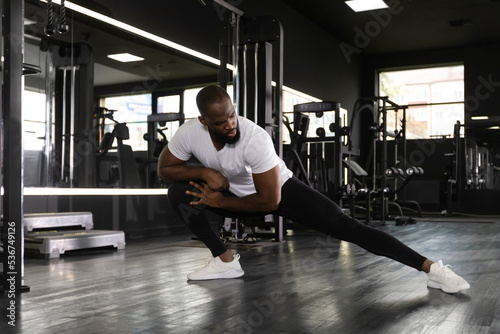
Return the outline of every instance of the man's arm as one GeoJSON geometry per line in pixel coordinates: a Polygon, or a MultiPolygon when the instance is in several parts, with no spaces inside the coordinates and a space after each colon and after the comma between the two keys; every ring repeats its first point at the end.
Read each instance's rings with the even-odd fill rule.
{"type": "Polygon", "coordinates": [[[223,191],[229,188],[228,180],[219,172],[213,169],[200,166],[190,166],[186,165],[186,161],[180,160],[171,153],[167,145],[160,154],[158,161],[158,175],[160,179],[167,181],[197,181],[206,183],[211,190],[216,191],[223,191]]]}
{"type": "Polygon", "coordinates": [[[199,205],[204,204],[213,207],[225,209],[233,211],[252,212],[270,212],[277,209],[281,200],[281,174],[279,166],[277,165],[267,172],[257,174],[253,174],[253,179],[256,190],[256,193],[242,197],[227,197],[218,192],[214,192],[206,186],[200,185],[193,182],[192,184],[197,187],[200,193],[192,192],[187,193],[200,199],[190,203],[193,205],[199,205]]]}

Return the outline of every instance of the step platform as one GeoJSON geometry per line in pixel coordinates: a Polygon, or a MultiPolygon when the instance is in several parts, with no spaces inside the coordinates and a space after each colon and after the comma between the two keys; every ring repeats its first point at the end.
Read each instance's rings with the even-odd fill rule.
{"type": "Polygon", "coordinates": [[[24,214],[24,227],[25,233],[29,233],[35,230],[44,229],[56,229],[65,228],[84,229],[89,230],[93,229],[93,217],[91,212],[60,212],[58,213],[30,213],[24,214]]]}
{"type": "Polygon", "coordinates": [[[33,213],[24,215],[24,246],[25,254],[28,256],[54,259],[68,251],[99,248],[114,248],[122,251],[125,247],[125,235],[123,231],[107,230],[94,230],[93,217],[91,212],[62,212],[60,213],[33,213]]]}
{"type": "Polygon", "coordinates": [[[121,250],[125,249],[125,237],[124,232],[120,231],[104,230],[70,230],[66,231],[43,233],[32,233],[25,235],[24,244],[25,254],[32,257],[53,259],[60,258],[60,255],[68,251],[97,248],[112,247],[117,250],[121,250]]]}

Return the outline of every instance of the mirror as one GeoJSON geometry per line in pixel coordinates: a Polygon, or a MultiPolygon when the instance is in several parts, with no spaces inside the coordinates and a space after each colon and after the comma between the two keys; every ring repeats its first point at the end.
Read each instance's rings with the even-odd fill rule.
{"type": "MultiPolygon", "coordinates": [[[[148,125],[148,115],[157,114],[158,97],[171,95],[179,97],[172,99],[162,99],[162,110],[182,110],[182,88],[194,86],[217,80],[217,66],[212,63],[196,58],[70,9],[61,10],[61,5],[53,3],[51,12],[46,1],[26,0],[25,5],[25,20],[24,63],[38,66],[42,72],[25,76],[25,88],[23,97],[25,186],[38,187],[146,187],[159,185],[151,182],[151,173],[155,171],[154,142],[164,140],[162,133],[148,125]],[[128,53],[142,58],[136,61],[124,62],[112,59],[108,55],[128,53]],[[139,174],[133,183],[122,183],[128,173],[139,174]],[[124,166],[133,167],[135,161],[135,167],[130,171],[122,170],[124,166]],[[124,158],[132,164],[119,163],[124,158]]],[[[96,12],[105,15],[111,12],[101,4],[91,2],[96,12]]],[[[158,127],[165,127],[165,123],[159,122],[158,127]]]]}

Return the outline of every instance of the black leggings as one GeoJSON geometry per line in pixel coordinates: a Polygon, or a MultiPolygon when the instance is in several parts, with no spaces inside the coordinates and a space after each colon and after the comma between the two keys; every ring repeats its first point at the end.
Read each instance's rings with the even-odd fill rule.
{"type": "MultiPolygon", "coordinates": [[[[361,223],[345,214],[337,204],[327,197],[293,177],[282,186],[281,201],[277,210],[270,213],[278,215],[310,228],[320,231],[335,238],[353,243],[374,254],[388,257],[416,269],[420,270],[426,258],[422,256],[392,236],[380,230],[361,223]]],[[[189,228],[210,250],[215,258],[226,251],[227,247],[211,226],[204,213],[206,209],[225,217],[240,218],[255,217],[269,213],[248,213],[225,210],[204,206],[195,206],[188,204],[193,200],[193,196],[187,195],[186,190],[197,192],[197,189],[185,182],[175,182],[168,188],[168,199],[173,209],[183,220],[189,228]]],[[[235,195],[226,191],[225,196],[233,196],[235,195]]]]}

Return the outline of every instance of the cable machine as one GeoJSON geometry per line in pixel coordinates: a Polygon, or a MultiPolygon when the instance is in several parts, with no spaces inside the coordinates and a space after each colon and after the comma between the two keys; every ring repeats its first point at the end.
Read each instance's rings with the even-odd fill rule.
{"type": "Polygon", "coordinates": [[[92,136],[93,126],[93,58],[91,49],[85,44],[77,44],[73,45],[43,41],[39,47],[46,55],[46,79],[45,83],[46,103],[46,123],[44,153],[44,164],[42,170],[42,186],[85,187],[95,187],[95,161],[94,154],[95,140],[92,136]]]}
{"type": "MultiPolygon", "coordinates": [[[[269,133],[273,140],[277,154],[281,157],[283,153],[282,140],[282,96],[283,74],[283,31],[280,22],[270,16],[254,17],[245,16],[243,12],[224,1],[216,0],[215,2],[224,7],[230,11],[224,29],[220,44],[220,54],[221,64],[219,70],[219,83],[224,89],[231,83],[233,87],[233,101],[236,105],[237,113],[247,118],[262,127],[269,133]]],[[[267,215],[259,224],[272,227],[271,232],[261,231],[261,235],[272,236],[277,241],[283,241],[283,221],[282,217],[267,215]]],[[[224,225],[226,232],[232,229],[233,240],[243,235],[243,225],[241,221],[235,219],[233,230],[230,222],[226,221],[224,225]]],[[[260,236],[258,232],[252,227],[252,236],[260,236]]]]}

